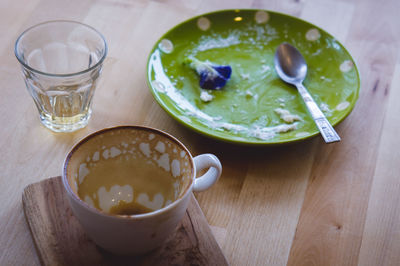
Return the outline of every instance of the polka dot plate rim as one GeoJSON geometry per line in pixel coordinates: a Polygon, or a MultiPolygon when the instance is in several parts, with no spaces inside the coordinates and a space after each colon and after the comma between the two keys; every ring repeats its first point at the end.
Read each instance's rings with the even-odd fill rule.
{"type": "Polygon", "coordinates": [[[360,77],[355,61],[343,45],[334,37],[316,25],[292,16],[268,10],[254,9],[234,9],[216,11],[195,16],[177,25],[162,35],[151,50],[147,64],[147,82],[154,99],[170,116],[183,125],[203,135],[226,142],[249,145],[277,145],[301,141],[320,134],[295,88],[281,81],[274,70],[273,57],[278,44],[286,41],[298,48],[306,59],[308,66],[308,73],[304,83],[330,122],[335,126],[345,119],[352,111],[358,99],[360,88],[360,77]],[[184,59],[189,56],[223,65],[232,65],[232,77],[220,91],[207,91],[207,101],[203,101],[200,96],[204,91],[199,87],[197,74],[183,63],[184,59]]]}

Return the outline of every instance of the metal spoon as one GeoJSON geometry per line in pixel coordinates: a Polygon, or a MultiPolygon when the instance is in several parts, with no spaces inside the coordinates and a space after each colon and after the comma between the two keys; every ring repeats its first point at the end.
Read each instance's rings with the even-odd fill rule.
{"type": "Polygon", "coordinates": [[[301,53],[293,46],[287,43],[282,43],[276,50],[274,61],[276,71],[281,79],[290,84],[296,86],[317,126],[323,137],[326,143],[330,143],[340,141],[341,139],[313,99],[302,83],[306,77],[307,71],[307,65],[301,53]]]}

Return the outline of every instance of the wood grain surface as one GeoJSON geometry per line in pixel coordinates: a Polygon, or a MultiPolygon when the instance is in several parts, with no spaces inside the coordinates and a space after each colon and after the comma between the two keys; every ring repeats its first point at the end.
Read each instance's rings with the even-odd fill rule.
{"type": "Polygon", "coordinates": [[[286,0],[278,1],[256,0],[164,0],[89,0],[85,1],[37,0],[1,0],[0,5],[0,88],[1,92],[0,103],[0,186],[0,265],[40,265],[23,211],[21,196],[26,185],[60,174],[64,158],[73,144],[87,135],[102,128],[124,124],[145,125],[167,131],[182,141],[194,155],[208,152],[216,154],[221,160],[224,172],[215,187],[195,195],[228,262],[235,265],[400,265],[400,105],[400,0],[286,0]],[[286,13],[314,23],[338,38],[346,47],[355,59],[361,75],[362,85],[359,99],[352,113],[336,128],[343,141],[326,146],[320,136],[297,144],[277,147],[251,148],[222,143],[204,137],[182,127],[164,112],[153,99],[146,83],[146,59],[155,41],[166,31],[175,25],[195,15],[210,11],[230,8],[260,8],[286,13]],[[14,41],[24,29],[40,22],[55,19],[70,19],[90,24],[104,34],[109,44],[109,52],[93,103],[93,115],[87,128],[71,134],[55,134],[40,125],[34,103],[26,90],[18,63],[13,53],[14,41]]]}
{"type": "Polygon", "coordinates": [[[177,227],[176,232],[166,242],[163,246],[148,254],[138,257],[116,256],[98,248],[86,235],[70,209],[68,199],[60,177],[53,177],[25,187],[22,199],[25,215],[35,243],[39,258],[43,265],[125,265],[219,265],[228,265],[225,257],[219,247],[196,200],[193,196],[181,224],[177,227]]]}

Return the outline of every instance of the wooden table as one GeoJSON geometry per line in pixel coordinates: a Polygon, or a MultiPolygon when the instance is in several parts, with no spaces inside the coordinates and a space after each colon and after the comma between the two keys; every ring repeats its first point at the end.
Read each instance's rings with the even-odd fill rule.
{"type": "Polygon", "coordinates": [[[0,5],[0,82],[1,86],[0,169],[0,265],[35,265],[39,263],[22,209],[21,196],[25,185],[53,176],[60,175],[64,157],[73,144],[86,135],[102,128],[122,124],[135,124],[151,126],[167,131],[182,140],[194,154],[212,152],[221,159],[224,171],[219,183],[209,191],[196,195],[222,249],[230,263],[236,265],[400,265],[400,48],[400,0],[376,1],[372,0],[332,1],[327,0],[281,1],[230,0],[220,1],[172,0],[168,1],[128,0],[74,1],[32,0],[1,0],[0,5]],[[362,80],[362,88],[359,100],[352,114],[336,128],[343,140],[339,143],[325,146],[320,136],[298,144],[280,147],[248,148],[221,143],[201,136],[182,127],[166,114],[153,99],[146,84],[146,58],[153,44],[167,29],[194,15],[214,10],[227,8],[261,8],[287,13],[315,23],[335,36],[346,46],[357,61],[362,80]],[[71,134],[54,134],[39,124],[36,109],[21,78],[20,68],[13,54],[14,42],[21,31],[34,24],[51,19],[72,19],[92,25],[104,34],[109,44],[109,52],[101,81],[94,97],[93,115],[87,128],[71,134]]]}

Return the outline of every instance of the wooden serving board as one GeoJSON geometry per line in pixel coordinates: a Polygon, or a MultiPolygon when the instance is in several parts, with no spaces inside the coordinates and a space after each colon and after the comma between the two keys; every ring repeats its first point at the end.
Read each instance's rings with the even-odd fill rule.
{"type": "Polygon", "coordinates": [[[152,252],[140,257],[126,257],[113,255],[99,248],[87,237],[78,221],[73,215],[61,181],[61,177],[55,177],[27,186],[24,190],[22,199],[26,219],[29,225],[34,242],[42,265],[228,265],[227,261],[217,243],[205,218],[196,200],[193,195],[187,211],[181,223],[177,228],[176,233],[169,238],[163,246],[152,252]]]}

